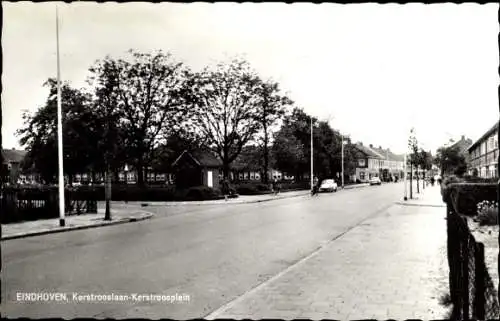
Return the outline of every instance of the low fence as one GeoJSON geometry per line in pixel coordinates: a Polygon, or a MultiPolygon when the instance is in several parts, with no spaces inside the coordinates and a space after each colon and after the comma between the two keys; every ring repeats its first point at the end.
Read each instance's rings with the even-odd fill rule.
{"type": "MultiPolygon", "coordinates": [[[[59,217],[59,205],[58,190],[54,188],[5,188],[1,190],[0,199],[1,224],[23,221],[54,218],[59,217]]],[[[97,199],[88,194],[73,190],[65,190],[65,215],[77,215],[87,213],[97,213],[97,199]]]]}
{"type": "Polygon", "coordinates": [[[449,279],[451,299],[454,307],[453,314],[453,319],[467,320],[468,319],[476,319],[480,320],[497,318],[499,308],[496,291],[491,278],[489,274],[485,263],[484,246],[481,242],[477,242],[468,227],[467,220],[456,212],[451,202],[447,202],[447,208],[448,258],[450,273],[449,279]]]}

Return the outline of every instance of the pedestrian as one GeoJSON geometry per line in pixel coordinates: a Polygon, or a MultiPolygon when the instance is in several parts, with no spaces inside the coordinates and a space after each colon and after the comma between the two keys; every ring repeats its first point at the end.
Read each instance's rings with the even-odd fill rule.
{"type": "Polygon", "coordinates": [[[278,191],[278,184],[276,176],[274,176],[273,179],[273,183],[272,188],[274,195],[277,195],[278,191]]]}
{"type": "Polygon", "coordinates": [[[313,181],[313,185],[311,193],[311,197],[312,196],[318,195],[319,187],[319,185],[321,181],[316,177],[314,177],[313,181]]]}
{"type": "Polygon", "coordinates": [[[229,183],[227,179],[223,179],[222,184],[222,192],[226,201],[227,201],[228,196],[229,192],[229,183]]]}

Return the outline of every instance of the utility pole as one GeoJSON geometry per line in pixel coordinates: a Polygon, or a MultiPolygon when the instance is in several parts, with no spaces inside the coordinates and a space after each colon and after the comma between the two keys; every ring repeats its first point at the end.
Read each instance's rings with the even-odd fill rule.
{"type": "Polygon", "coordinates": [[[106,136],[105,165],[105,215],[104,220],[111,220],[111,212],[110,208],[111,194],[111,183],[110,162],[110,145],[111,141],[109,137],[110,135],[110,110],[109,112],[110,107],[108,103],[106,106],[106,136]]]}
{"type": "Polygon", "coordinates": [[[311,116],[310,123],[310,145],[311,143],[310,152],[310,164],[311,170],[310,168],[311,173],[310,175],[311,189],[312,192],[314,184],[313,179],[313,123],[312,118],[311,116]]]}
{"type": "Polygon", "coordinates": [[[58,182],[59,204],[59,224],[61,227],[65,226],[65,197],[64,193],[65,187],[64,181],[63,158],[63,146],[62,123],[62,107],[61,86],[60,65],[59,42],[59,23],[58,8],[56,5],[56,29],[57,59],[57,116],[58,114],[57,123],[58,149],[58,182]]]}
{"type": "Polygon", "coordinates": [[[406,202],[408,198],[407,197],[407,153],[405,153],[404,156],[404,199],[406,202]]]}
{"type": "Polygon", "coordinates": [[[342,190],[344,187],[344,138],[342,134],[341,135],[341,182],[342,190]]]}

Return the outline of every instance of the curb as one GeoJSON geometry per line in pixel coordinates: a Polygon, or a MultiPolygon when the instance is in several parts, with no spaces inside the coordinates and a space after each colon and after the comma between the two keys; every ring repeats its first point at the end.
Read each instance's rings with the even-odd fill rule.
{"type": "Polygon", "coordinates": [[[127,223],[134,222],[142,221],[150,218],[154,216],[152,213],[148,213],[145,216],[137,218],[128,218],[115,221],[98,223],[96,224],[63,228],[55,230],[49,230],[29,233],[10,235],[12,236],[6,236],[1,238],[1,241],[15,239],[44,235],[51,234],[59,233],[77,230],[81,230],[100,227],[109,226],[127,223]]]}
{"type": "Polygon", "coordinates": [[[406,203],[398,201],[399,202],[395,202],[395,204],[405,206],[425,207],[437,207],[444,208],[447,206],[445,205],[433,204],[429,204],[421,203],[423,204],[410,203],[406,203]]]}
{"type": "Polygon", "coordinates": [[[197,206],[220,205],[233,204],[237,205],[242,204],[247,204],[264,202],[276,200],[296,197],[308,195],[309,191],[302,194],[288,196],[284,196],[273,198],[257,200],[243,201],[237,201],[231,202],[231,201],[215,203],[208,203],[211,201],[207,201],[204,203],[193,203],[181,202],[166,204],[158,204],[143,202],[148,204],[146,208],[150,206],[181,206],[186,205],[197,206]]]}

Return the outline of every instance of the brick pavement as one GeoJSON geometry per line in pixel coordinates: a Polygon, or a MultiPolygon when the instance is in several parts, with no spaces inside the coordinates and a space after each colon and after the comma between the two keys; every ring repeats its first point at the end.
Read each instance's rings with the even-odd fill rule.
{"type": "MultiPolygon", "coordinates": [[[[312,255],[211,314],[206,318],[250,318],[254,319],[267,318],[294,319],[292,318],[329,319],[406,319],[410,318],[427,319],[447,319],[449,309],[439,304],[440,297],[448,292],[448,270],[446,258],[446,230],[445,211],[442,207],[424,206],[407,206],[395,204],[395,205],[362,223],[334,241],[329,243],[312,255]]],[[[421,198],[432,198],[439,189],[429,189],[421,198]]]]}

